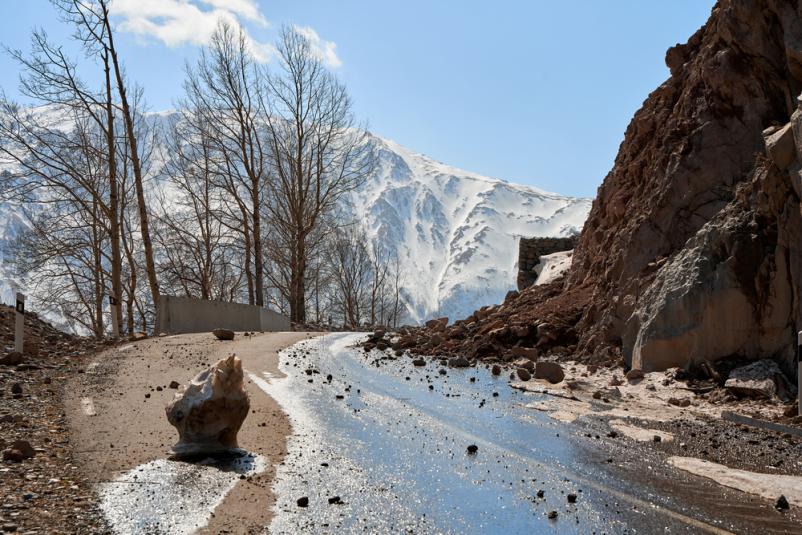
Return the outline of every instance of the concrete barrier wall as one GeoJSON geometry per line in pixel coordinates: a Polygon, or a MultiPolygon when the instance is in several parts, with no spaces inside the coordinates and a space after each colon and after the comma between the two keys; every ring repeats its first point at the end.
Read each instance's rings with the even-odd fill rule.
{"type": "Polygon", "coordinates": [[[238,331],[287,331],[291,329],[289,318],[276,312],[258,306],[171,296],[160,296],[157,308],[156,327],[155,332],[172,334],[202,332],[210,331],[216,328],[223,328],[238,331]]]}

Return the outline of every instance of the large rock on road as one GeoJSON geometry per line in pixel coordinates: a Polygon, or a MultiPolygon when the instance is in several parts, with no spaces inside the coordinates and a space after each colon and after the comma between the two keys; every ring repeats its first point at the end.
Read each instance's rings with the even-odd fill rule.
{"type": "Polygon", "coordinates": [[[179,432],[179,441],[173,448],[174,453],[180,457],[210,454],[237,448],[237,435],[250,408],[250,402],[243,384],[243,371],[240,359],[233,355],[218,362],[192,379],[188,385],[182,387],[166,408],[167,419],[179,432]]]}

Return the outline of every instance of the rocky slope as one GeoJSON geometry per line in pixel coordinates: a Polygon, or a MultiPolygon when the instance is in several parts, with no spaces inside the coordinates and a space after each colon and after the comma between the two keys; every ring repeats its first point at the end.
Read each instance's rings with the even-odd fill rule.
{"type": "Polygon", "coordinates": [[[650,94],[628,127],[613,168],[602,183],[575,251],[571,269],[564,281],[528,290],[496,307],[478,311],[460,324],[465,335],[453,345],[470,354],[492,342],[499,349],[537,345],[541,353],[572,354],[579,359],[599,363],[619,362],[646,370],[699,364],[728,357],[753,359],[774,358],[792,372],[797,330],[802,326],[799,315],[802,231],[797,151],[802,145],[796,98],[802,87],[802,7],[793,0],[719,0],[706,24],[683,45],[672,47],[665,57],[672,76],[650,94]],[[767,142],[772,158],[765,158],[767,142]],[[503,323],[509,330],[497,330],[503,323]]]}
{"type": "Polygon", "coordinates": [[[592,287],[587,309],[580,323],[579,352],[596,355],[607,351],[621,352],[627,362],[646,370],[740,354],[750,357],[787,357],[794,349],[799,297],[795,238],[799,231],[798,197],[788,189],[789,180],[759,158],[764,150],[763,129],[787,122],[796,104],[793,98],[802,88],[802,15],[796,1],[721,1],[715,7],[708,22],[684,45],[673,46],[665,56],[672,77],[652,93],[630,123],[615,164],[601,186],[579,243],[567,285],[592,287]]]}
{"type": "Polygon", "coordinates": [[[0,512],[0,528],[9,533],[109,533],[94,504],[95,493],[88,479],[76,469],[76,453],[79,448],[73,441],[68,429],[63,400],[67,392],[67,379],[84,375],[90,359],[104,344],[95,340],[80,338],[61,332],[32,313],[26,313],[25,334],[25,354],[12,353],[15,312],[13,308],[0,305],[0,452],[4,461],[0,481],[0,494],[3,498],[3,506],[0,512]]]}

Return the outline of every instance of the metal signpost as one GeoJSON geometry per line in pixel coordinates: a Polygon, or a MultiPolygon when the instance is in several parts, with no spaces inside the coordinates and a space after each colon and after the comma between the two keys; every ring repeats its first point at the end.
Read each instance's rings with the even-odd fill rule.
{"type": "Polygon", "coordinates": [[[119,325],[117,309],[119,305],[119,301],[113,296],[109,294],[109,299],[111,315],[112,319],[112,334],[114,338],[119,338],[119,325]]]}
{"type": "Polygon", "coordinates": [[[25,296],[21,293],[17,292],[16,297],[16,315],[15,338],[15,351],[19,353],[23,353],[24,343],[23,336],[24,338],[24,323],[25,301],[25,296]]]}

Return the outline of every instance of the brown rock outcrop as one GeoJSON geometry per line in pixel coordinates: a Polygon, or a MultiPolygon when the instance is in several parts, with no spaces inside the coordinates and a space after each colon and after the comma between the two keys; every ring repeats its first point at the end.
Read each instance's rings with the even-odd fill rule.
{"type": "Polygon", "coordinates": [[[527,288],[498,306],[484,307],[454,324],[464,328],[465,336],[433,350],[408,345],[409,351],[451,355],[462,354],[478,360],[510,362],[513,347],[536,347],[541,356],[556,358],[567,356],[596,364],[627,364],[644,371],[712,362],[727,357],[776,360],[787,373],[795,366],[796,332],[802,328],[800,308],[802,281],[802,111],[795,112],[802,85],[802,11],[799,0],[718,0],[707,23],[684,44],[673,46],[665,57],[672,76],[649,95],[628,126],[613,167],[602,183],[573,255],[572,267],[564,280],[527,288]]]}
{"type": "Polygon", "coordinates": [[[237,448],[237,434],[248,413],[250,402],[243,384],[243,372],[240,359],[233,355],[218,362],[192,379],[189,384],[180,388],[173,400],[165,407],[168,420],[179,432],[179,441],[172,449],[177,456],[190,456],[210,454],[237,448]]]}
{"type": "Polygon", "coordinates": [[[634,366],[649,370],[738,354],[752,358],[787,356],[794,346],[793,330],[802,325],[798,320],[799,284],[793,266],[798,264],[799,200],[783,170],[796,158],[789,149],[788,129],[775,128],[788,122],[796,104],[793,98],[802,88],[802,12],[796,0],[720,0],[707,23],[684,44],[670,49],[665,60],[673,75],[649,96],[630,124],[613,167],[599,191],[575,252],[567,287],[584,285],[593,289],[580,324],[579,352],[591,358],[619,352],[634,366]],[[763,163],[764,130],[774,125],[776,134],[771,145],[777,164],[763,163]]]}

